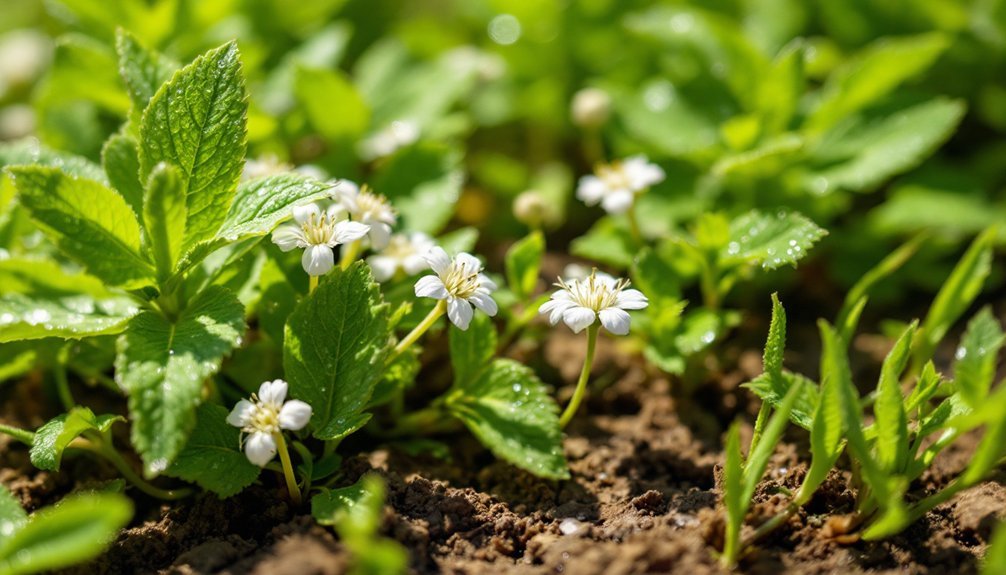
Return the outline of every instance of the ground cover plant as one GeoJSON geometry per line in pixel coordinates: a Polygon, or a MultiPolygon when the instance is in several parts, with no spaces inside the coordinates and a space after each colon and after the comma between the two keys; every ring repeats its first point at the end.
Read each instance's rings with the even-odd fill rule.
{"type": "Polygon", "coordinates": [[[0,355],[0,572],[437,573],[1002,572],[1006,388],[1001,384],[1003,199],[1006,9],[1000,2],[607,2],[255,2],[0,0],[0,355]]]}

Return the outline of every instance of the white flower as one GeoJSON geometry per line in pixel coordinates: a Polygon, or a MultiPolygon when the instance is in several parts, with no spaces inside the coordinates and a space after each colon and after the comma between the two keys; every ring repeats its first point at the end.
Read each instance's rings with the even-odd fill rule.
{"type": "Polygon", "coordinates": [[[261,467],[269,463],[275,455],[277,450],[276,436],[283,430],[297,431],[306,426],[312,414],[311,406],[300,400],[285,401],[289,385],[284,380],[277,380],[262,383],[257,395],[252,395],[251,401],[244,399],[238,402],[228,416],[226,422],[230,425],[241,428],[242,434],[248,434],[243,440],[244,451],[250,462],[261,467]]]}
{"type": "Polygon", "coordinates": [[[413,121],[405,120],[396,120],[383,129],[374,134],[360,143],[359,150],[361,157],[366,160],[373,160],[391,155],[400,148],[410,145],[418,140],[420,133],[419,125],[413,121]]]}
{"type": "Polygon", "coordinates": [[[604,125],[609,120],[611,109],[611,98],[605,90],[591,87],[582,89],[574,94],[571,106],[571,115],[575,124],[582,127],[597,128],[604,125]]]}
{"type": "Polygon", "coordinates": [[[348,180],[340,180],[336,188],[334,195],[351,217],[355,221],[369,226],[369,237],[372,249],[380,250],[387,246],[391,236],[392,226],[397,223],[396,212],[386,197],[375,193],[365,184],[361,190],[355,183],[348,180]]]}
{"type": "Polygon", "coordinates": [[[579,181],[576,194],[578,198],[590,206],[600,203],[605,211],[612,214],[624,213],[632,206],[636,195],[642,193],[651,186],[662,181],[665,177],[664,171],[658,166],[650,162],[642,155],[628,158],[623,161],[600,165],[595,170],[595,174],[582,177],[579,181]]]}
{"type": "Polygon", "coordinates": [[[467,329],[473,316],[473,306],[494,317],[499,308],[490,295],[497,287],[495,283],[482,273],[481,263],[472,255],[465,253],[458,253],[452,260],[442,248],[434,247],[427,252],[424,258],[436,274],[424,276],[418,280],[415,286],[415,292],[418,297],[428,297],[440,300],[446,300],[448,316],[451,322],[463,330],[467,329]]]}
{"type": "Polygon", "coordinates": [[[413,232],[408,234],[398,234],[391,236],[389,243],[380,253],[370,256],[367,260],[372,269],[374,277],[377,281],[382,282],[389,280],[401,269],[408,275],[415,275],[427,267],[425,255],[435,244],[433,240],[427,234],[420,232],[413,232]]]}
{"type": "Polygon", "coordinates": [[[244,167],[241,176],[241,181],[245,181],[287,172],[293,170],[293,166],[282,161],[274,154],[266,154],[254,159],[246,159],[244,167]]]}
{"type": "Polygon", "coordinates": [[[338,245],[347,243],[364,237],[371,227],[358,222],[344,221],[344,215],[341,206],[334,204],[323,213],[316,203],[304,206],[296,207],[292,211],[297,225],[290,224],[282,226],[273,232],[272,240],[282,251],[287,252],[295,248],[305,248],[301,263],[304,269],[310,276],[321,276],[329,272],[334,266],[335,259],[333,249],[338,245]]]}
{"type": "Polygon", "coordinates": [[[630,316],[625,310],[636,310],[646,308],[649,300],[637,289],[626,289],[630,281],[622,279],[618,280],[607,274],[595,272],[583,279],[560,280],[556,285],[562,289],[552,294],[550,301],[543,303],[539,309],[539,313],[548,314],[550,324],[555,326],[561,318],[576,334],[591,325],[599,318],[602,326],[612,333],[618,335],[624,335],[629,332],[630,316]]]}

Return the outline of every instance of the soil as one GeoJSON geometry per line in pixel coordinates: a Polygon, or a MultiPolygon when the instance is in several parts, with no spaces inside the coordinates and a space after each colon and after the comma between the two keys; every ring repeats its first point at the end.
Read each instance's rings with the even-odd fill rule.
{"type": "MultiPolygon", "coordinates": [[[[723,572],[714,554],[723,520],[717,510],[724,424],[740,414],[749,422],[758,406],[738,384],[761,372],[758,353],[728,348],[724,356],[732,367],[721,374],[714,369],[699,392],[684,394],[665,375],[649,370],[609,339],[601,342],[595,372],[598,385],[568,430],[565,445],[573,479],[560,482],[539,479],[494,459],[469,436],[449,436],[450,462],[395,445],[360,442],[363,451],[346,459],[340,484],[350,484],[367,472],[378,472],[389,485],[383,532],[409,549],[412,573],[591,574],[677,573],[693,575],[723,572]]],[[[102,557],[67,573],[94,574],[164,573],[345,574],[352,560],[331,530],[315,525],[306,510],[290,508],[276,479],[265,473],[260,483],[225,501],[209,493],[169,505],[137,495],[137,517],[102,557]]],[[[805,509],[763,542],[738,568],[743,573],[976,573],[996,518],[1006,511],[1006,475],[999,475],[939,507],[897,537],[873,544],[831,536],[836,518],[852,508],[853,496],[842,473],[835,472],[805,509]]],[[[60,474],[41,472],[31,467],[25,448],[0,436],[0,480],[31,510],[53,502],[71,491],[115,478],[115,472],[84,456],[67,458],[60,474]]],[[[805,433],[795,430],[777,447],[748,522],[757,524],[780,505],[779,487],[796,488],[809,460],[805,433]]],[[[561,382],[558,394],[563,402],[570,392],[583,354],[581,338],[553,329],[544,348],[542,374],[547,381],[561,382]]],[[[41,382],[27,379],[0,391],[0,420],[35,428],[50,415],[43,408],[41,382]]],[[[914,488],[926,492],[940,487],[964,467],[979,437],[971,434],[945,452],[914,488]]]]}

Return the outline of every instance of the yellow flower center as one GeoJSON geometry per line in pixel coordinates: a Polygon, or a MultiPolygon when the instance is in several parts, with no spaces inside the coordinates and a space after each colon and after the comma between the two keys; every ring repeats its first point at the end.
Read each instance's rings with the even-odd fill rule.
{"type": "Polygon", "coordinates": [[[481,283],[478,277],[481,269],[470,270],[465,265],[453,262],[441,279],[448,294],[460,299],[468,299],[480,287],[481,283]]]}
{"type": "Polygon", "coordinates": [[[597,278],[595,269],[586,279],[565,281],[560,278],[556,285],[569,293],[573,301],[579,306],[587,308],[597,312],[615,305],[619,294],[630,284],[628,279],[620,279],[613,286],[597,278]]]}
{"type": "Polygon", "coordinates": [[[631,189],[631,183],[620,162],[614,162],[610,164],[601,164],[597,166],[595,170],[597,177],[601,179],[609,189],[631,189]]]}
{"type": "Polygon", "coordinates": [[[253,396],[252,399],[255,405],[252,412],[248,425],[243,431],[250,433],[256,432],[275,433],[279,431],[279,408],[274,405],[260,401],[257,397],[253,396]]]}
{"type": "Polygon", "coordinates": [[[354,218],[359,221],[370,219],[381,221],[389,215],[393,216],[395,212],[392,206],[384,196],[373,193],[368,186],[363,186],[355,199],[356,209],[354,214],[354,218]]]}
{"type": "Polygon", "coordinates": [[[323,213],[317,217],[313,214],[309,217],[308,221],[302,224],[302,229],[307,242],[312,245],[327,245],[334,234],[334,229],[337,222],[328,218],[327,214],[323,213]]]}

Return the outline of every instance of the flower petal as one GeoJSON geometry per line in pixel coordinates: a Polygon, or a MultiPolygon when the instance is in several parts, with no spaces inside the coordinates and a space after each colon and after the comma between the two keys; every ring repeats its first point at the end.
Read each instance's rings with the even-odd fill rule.
{"type": "Polygon", "coordinates": [[[424,256],[424,258],[431,268],[439,275],[445,274],[451,264],[451,259],[443,248],[434,245],[424,256]]]}
{"type": "Polygon", "coordinates": [[[307,247],[302,257],[302,265],[304,270],[311,276],[321,276],[327,274],[334,266],[334,254],[332,248],[326,245],[315,245],[307,247]]]}
{"type": "Polygon", "coordinates": [[[605,195],[601,202],[603,209],[610,214],[621,214],[626,212],[631,206],[634,200],[634,194],[630,191],[626,189],[620,189],[612,191],[605,195]]]}
{"type": "Polygon", "coordinates": [[[260,401],[278,406],[282,405],[286,397],[288,390],[288,383],[281,379],[268,381],[261,384],[258,395],[260,401]]]}
{"type": "Polygon", "coordinates": [[[481,310],[491,317],[496,315],[498,311],[498,305],[488,293],[481,290],[478,290],[469,297],[469,302],[477,308],[481,310]]]}
{"type": "Polygon", "coordinates": [[[332,203],[326,210],[326,219],[330,222],[339,222],[348,219],[349,216],[345,208],[339,203],[332,203]]]}
{"type": "Polygon", "coordinates": [[[246,456],[251,463],[260,467],[267,465],[275,456],[277,449],[276,443],[274,439],[270,434],[262,432],[256,432],[249,435],[245,442],[244,448],[246,456]]]}
{"type": "Polygon", "coordinates": [[[248,424],[255,408],[255,404],[248,400],[242,398],[234,407],[227,417],[226,422],[234,427],[243,428],[248,424]]]}
{"type": "Polygon", "coordinates": [[[496,283],[484,274],[479,274],[478,278],[479,282],[479,287],[489,292],[495,291],[498,287],[496,283]]]}
{"type": "Polygon", "coordinates": [[[397,270],[398,262],[392,257],[377,255],[367,257],[367,261],[371,268],[375,280],[379,282],[385,282],[392,278],[397,270]]]}
{"type": "Polygon", "coordinates": [[[599,178],[593,175],[588,175],[582,177],[579,181],[576,193],[577,198],[589,206],[595,205],[605,196],[608,189],[605,183],[599,178]]]}
{"type": "Polygon", "coordinates": [[[353,181],[345,179],[341,179],[337,181],[333,190],[333,196],[341,200],[343,198],[355,198],[359,193],[359,186],[353,181]]]}
{"type": "Polygon", "coordinates": [[[335,224],[330,240],[331,248],[338,244],[345,244],[363,238],[371,230],[370,226],[358,222],[346,221],[342,221],[335,224]]]}
{"type": "Polygon", "coordinates": [[[427,262],[420,254],[414,254],[405,257],[401,262],[403,268],[408,275],[414,275],[422,271],[427,268],[427,262]]]}
{"type": "Polygon", "coordinates": [[[272,240],[279,248],[282,252],[288,252],[297,247],[303,247],[307,242],[301,227],[293,225],[284,225],[276,229],[272,235],[272,240]]]}
{"type": "Polygon", "coordinates": [[[619,308],[629,310],[645,309],[648,305],[648,298],[638,290],[634,289],[627,289],[620,292],[617,297],[615,305],[619,308]]]}
{"type": "Polygon", "coordinates": [[[630,325],[630,316],[626,311],[614,307],[610,307],[600,311],[599,315],[602,326],[606,328],[611,333],[617,335],[624,335],[628,334],[630,325]]]}
{"type": "Polygon", "coordinates": [[[549,323],[554,326],[561,320],[564,312],[569,309],[577,306],[573,302],[567,299],[560,299],[556,298],[542,304],[539,309],[539,313],[544,314],[549,314],[549,323]]]}
{"type": "Polygon", "coordinates": [[[438,276],[432,275],[428,275],[419,279],[415,285],[415,293],[417,297],[427,297],[441,300],[446,299],[448,295],[444,285],[438,276]]]}
{"type": "Polygon", "coordinates": [[[469,273],[480,271],[482,268],[482,264],[477,258],[470,254],[462,252],[456,255],[454,259],[455,263],[459,265],[464,266],[469,273]]]}
{"type": "Polygon", "coordinates": [[[304,428],[308,423],[312,414],[312,409],[310,405],[300,400],[290,400],[284,404],[279,414],[279,426],[283,429],[295,431],[304,428]]]}
{"type": "Polygon", "coordinates": [[[576,333],[593,324],[596,318],[596,313],[592,310],[588,308],[580,306],[573,306],[564,311],[562,315],[563,321],[576,333]]]}
{"type": "Polygon", "coordinates": [[[376,250],[384,249],[388,245],[391,235],[391,226],[383,222],[371,222],[370,224],[369,237],[372,247],[376,250]]]}
{"type": "Polygon", "coordinates": [[[449,301],[447,306],[448,310],[448,316],[451,322],[463,331],[467,329],[471,321],[474,314],[474,310],[467,300],[455,298],[449,301]]]}
{"type": "Polygon", "coordinates": [[[321,211],[317,204],[313,203],[301,206],[297,206],[293,208],[293,216],[298,224],[303,225],[312,220],[316,222],[320,219],[321,211]]]}

